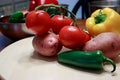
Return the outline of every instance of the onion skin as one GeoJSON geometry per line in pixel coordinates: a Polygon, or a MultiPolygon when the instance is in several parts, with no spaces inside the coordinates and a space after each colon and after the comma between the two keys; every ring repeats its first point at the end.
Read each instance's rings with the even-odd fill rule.
{"type": "Polygon", "coordinates": [[[83,49],[83,50],[88,51],[101,50],[104,54],[105,56],[109,58],[114,59],[119,56],[120,52],[120,36],[112,32],[104,32],[106,33],[102,33],[93,38],[86,43],[83,49]]]}
{"type": "Polygon", "coordinates": [[[62,45],[59,40],[59,36],[53,33],[46,33],[48,34],[39,35],[35,35],[35,37],[33,39],[32,43],[33,47],[35,50],[35,51],[44,56],[53,56],[57,55],[58,52],[62,49],[62,45]]]}

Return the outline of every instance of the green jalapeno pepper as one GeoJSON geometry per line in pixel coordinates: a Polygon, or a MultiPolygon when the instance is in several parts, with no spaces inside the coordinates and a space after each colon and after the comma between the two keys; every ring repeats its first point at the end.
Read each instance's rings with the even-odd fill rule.
{"type": "Polygon", "coordinates": [[[10,16],[9,21],[11,23],[21,23],[25,22],[25,16],[24,16],[22,11],[18,11],[14,13],[10,16]]]}
{"type": "Polygon", "coordinates": [[[116,69],[116,64],[110,59],[104,56],[102,52],[100,51],[96,51],[88,52],[76,50],[72,50],[70,51],[66,51],[59,54],[58,55],[58,62],[71,65],[80,67],[85,68],[94,69],[99,70],[103,70],[103,64],[106,62],[112,64],[113,68],[114,69],[110,72],[114,72],[116,69]]]}

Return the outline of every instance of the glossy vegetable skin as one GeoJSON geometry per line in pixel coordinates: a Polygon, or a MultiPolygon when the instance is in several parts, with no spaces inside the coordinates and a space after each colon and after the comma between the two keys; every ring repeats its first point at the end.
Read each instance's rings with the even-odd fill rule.
{"type": "Polygon", "coordinates": [[[30,0],[29,7],[29,11],[31,11],[35,9],[35,7],[36,7],[43,4],[53,4],[58,5],[59,4],[57,0],[30,0]]]}
{"type": "Polygon", "coordinates": [[[119,28],[120,24],[120,15],[114,10],[110,8],[105,8],[101,10],[99,9],[92,13],[91,17],[89,17],[86,21],[86,27],[91,36],[95,36],[101,33],[106,32],[114,32],[118,34],[120,34],[120,26],[119,28]]]}
{"type": "Polygon", "coordinates": [[[29,11],[35,10],[33,9],[38,5],[37,2],[38,1],[40,0],[30,0],[29,7],[29,11]]]}
{"type": "Polygon", "coordinates": [[[34,34],[39,34],[40,35],[48,32],[50,28],[51,20],[51,19],[48,13],[42,10],[36,10],[38,11],[33,11],[29,12],[27,16],[26,17],[26,25],[28,28],[29,29],[32,31],[33,31],[34,34]]]}
{"type": "Polygon", "coordinates": [[[60,63],[67,64],[74,66],[75,66],[88,69],[101,70],[103,70],[103,64],[106,62],[112,64],[113,68],[114,69],[110,72],[114,72],[116,69],[116,64],[110,59],[104,56],[102,52],[100,51],[96,51],[88,52],[76,50],[72,50],[70,51],[66,51],[59,54],[58,55],[58,60],[60,63]]]}
{"type": "Polygon", "coordinates": [[[26,18],[26,16],[28,13],[28,11],[26,10],[22,10],[24,11],[18,11],[14,12],[11,16],[10,14],[9,21],[7,22],[14,23],[24,23],[26,18]]]}
{"type": "Polygon", "coordinates": [[[90,40],[90,36],[89,38],[88,35],[83,31],[79,28],[74,26],[65,26],[60,30],[59,34],[60,40],[63,46],[64,46],[71,49],[78,49],[76,50],[80,49],[79,50],[83,48],[84,44],[89,40],[90,40]]]}
{"type": "Polygon", "coordinates": [[[59,4],[58,0],[38,0],[38,5],[45,4],[53,4],[58,5],[59,4]]]}
{"type": "Polygon", "coordinates": [[[63,27],[69,25],[67,26],[72,25],[73,25],[73,20],[71,18],[61,15],[56,15],[51,18],[52,25],[51,26],[54,33],[58,34],[63,27]]]}

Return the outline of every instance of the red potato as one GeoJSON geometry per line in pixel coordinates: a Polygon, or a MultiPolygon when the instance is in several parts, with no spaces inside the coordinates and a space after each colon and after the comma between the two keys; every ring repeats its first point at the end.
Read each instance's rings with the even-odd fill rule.
{"type": "Polygon", "coordinates": [[[53,33],[46,33],[48,34],[40,35],[35,35],[35,37],[34,37],[32,42],[33,46],[33,47],[35,50],[35,51],[44,56],[53,56],[57,54],[62,48],[62,46],[59,40],[59,36],[53,33]]]}
{"type": "Polygon", "coordinates": [[[110,32],[105,32],[107,33],[102,33],[97,36],[93,38],[85,44],[84,48],[83,49],[83,50],[88,51],[100,50],[104,53],[106,57],[113,59],[115,59],[120,53],[120,36],[114,33],[110,32]]]}

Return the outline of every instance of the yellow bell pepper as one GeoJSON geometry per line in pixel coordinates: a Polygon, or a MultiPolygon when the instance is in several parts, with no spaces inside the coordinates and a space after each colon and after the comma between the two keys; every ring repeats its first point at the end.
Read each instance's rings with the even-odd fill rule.
{"type": "Polygon", "coordinates": [[[87,17],[86,23],[86,27],[90,35],[94,37],[95,36],[101,33],[106,32],[114,32],[120,35],[120,15],[114,10],[110,8],[103,8],[105,9],[100,10],[102,9],[99,9],[92,13],[90,17],[88,19],[87,17]]]}

